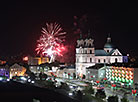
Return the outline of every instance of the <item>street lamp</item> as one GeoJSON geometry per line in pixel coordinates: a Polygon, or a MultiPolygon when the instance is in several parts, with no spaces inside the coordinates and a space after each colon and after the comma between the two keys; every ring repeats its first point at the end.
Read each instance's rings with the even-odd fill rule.
{"type": "Polygon", "coordinates": [[[96,81],[97,85],[99,85],[100,81],[96,81]]]}
{"type": "Polygon", "coordinates": [[[112,87],[111,87],[113,90],[113,94],[115,89],[116,91],[116,84],[112,84],[112,87]]]}
{"type": "Polygon", "coordinates": [[[70,75],[72,74],[68,73],[68,79],[70,79],[70,75]]]}
{"type": "Polygon", "coordinates": [[[136,90],[132,90],[132,95],[134,96],[138,95],[136,93],[136,90]]]}
{"type": "Polygon", "coordinates": [[[104,87],[107,80],[107,78],[105,78],[103,79],[104,83],[104,87]]]}
{"type": "Polygon", "coordinates": [[[136,89],[132,90],[133,102],[135,102],[135,96],[137,96],[136,90],[134,90],[136,89]]]}

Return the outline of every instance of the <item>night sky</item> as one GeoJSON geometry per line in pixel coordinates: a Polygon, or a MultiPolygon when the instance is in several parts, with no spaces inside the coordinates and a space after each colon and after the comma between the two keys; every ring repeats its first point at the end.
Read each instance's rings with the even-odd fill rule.
{"type": "Polygon", "coordinates": [[[68,45],[71,41],[71,37],[73,36],[73,28],[74,28],[73,24],[74,20],[73,17],[76,16],[80,17],[83,15],[87,15],[88,18],[89,28],[93,37],[95,41],[94,42],[96,48],[103,48],[104,44],[105,44],[108,33],[110,33],[112,38],[113,43],[119,48],[121,52],[128,53],[135,55],[138,55],[137,37],[138,31],[137,26],[138,28],[138,18],[137,13],[138,11],[137,6],[138,8],[137,3],[133,2],[134,3],[126,2],[128,1],[122,3],[115,0],[113,1],[115,2],[86,2],[88,1],[82,2],[81,1],[75,2],[47,2],[46,0],[42,2],[34,2],[36,1],[28,2],[16,2],[12,0],[13,1],[7,2],[1,2],[0,5],[0,44],[1,46],[0,51],[0,55],[1,57],[8,56],[13,56],[23,54],[33,54],[35,53],[34,49],[36,48],[36,43],[39,38],[41,34],[41,29],[45,24],[47,22],[58,22],[67,33],[66,42],[64,42],[68,45]]]}

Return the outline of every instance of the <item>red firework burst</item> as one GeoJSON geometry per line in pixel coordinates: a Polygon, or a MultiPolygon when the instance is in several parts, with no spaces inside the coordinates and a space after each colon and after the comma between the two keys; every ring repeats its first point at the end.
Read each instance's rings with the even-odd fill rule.
{"type": "Polygon", "coordinates": [[[55,23],[49,23],[51,24],[46,23],[46,27],[44,28],[42,28],[42,35],[41,35],[39,40],[37,40],[38,44],[36,49],[35,49],[37,52],[37,54],[44,55],[54,56],[57,55],[62,55],[61,52],[65,49],[63,45],[62,44],[62,43],[64,40],[66,32],[63,32],[63,30],[60,26],[59,24],[55,23]]]}

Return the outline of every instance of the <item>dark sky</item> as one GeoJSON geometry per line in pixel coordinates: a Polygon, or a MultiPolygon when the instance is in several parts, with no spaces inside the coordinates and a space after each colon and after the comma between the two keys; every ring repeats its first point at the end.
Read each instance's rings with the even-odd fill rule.
{"type": "Polygon", "coordinates": [[[13,1],[7,2],[1,2],[0,5],[0,46],[1,44],[0,52],[0,56],[11,56],[18,55],[22,53],[25,54],[34,53],[34,50],[36,46],[36,40],[38,40],[41,33],[41,29],[45,24],[47,22],[56,22],[60,23],[63,28],[67,33],[67,42],[69,42],[72,35],[73,23],[74,22],[73,17],[75,15],[80,17],[85,14],[87,14],[88,19],[89,23],[89,26],[92,32],[92,35],[95,41],[95,47],[97,48],[101,48],[103,47],[107,37],[108,33],[110,33],[112,38],[113,43],[123,52],[128,53],[130,53],[134,55],[138,55],[137,37],[138,31],[138,19],[137,12],[138,14],[137,3],[135,2],[118,2],[114,0],[114,2],[101,2],[100,1],[94,2],[87,2],[86,0],[82,1],[81,0],[77,2],[57,2],[53,1],[51,2],[47,2],[47,0],[39,2],[32,1],[28,2],[22,1],[18,2],[11,0],[13,1]]]}

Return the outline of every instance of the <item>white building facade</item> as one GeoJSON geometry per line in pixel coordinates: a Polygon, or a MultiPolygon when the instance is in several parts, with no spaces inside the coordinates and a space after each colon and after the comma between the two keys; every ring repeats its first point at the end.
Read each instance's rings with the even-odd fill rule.
{"type": "Polygon", "coordinates": [[[108,64],[117,62],[118,63],[122,63],[123,61],[123,57],[124,57],[120,51],[116,48],[115,47],[111,42],[111,37],[108,37],[107,40],[106,44],[105,44],[103,49],[95,49],[94,44],[93,45],[94,40],[90,37],[89,37],[85,39],[83,39],[81,38],[77,40],[76,53],[76,75],[81,76],[86,75],[86,68],[92,66],[93,66],[97,63],[104,63],[108,64]]]}

